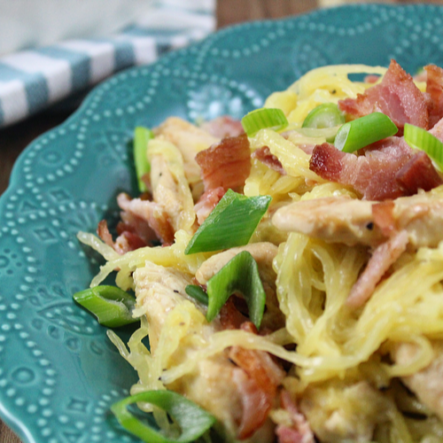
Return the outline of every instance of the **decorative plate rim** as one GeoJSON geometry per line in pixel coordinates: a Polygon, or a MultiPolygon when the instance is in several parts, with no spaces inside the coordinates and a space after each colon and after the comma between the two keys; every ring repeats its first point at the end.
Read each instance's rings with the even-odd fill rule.
{"type": "MultiPolygon", "coordinates": [[[[295,16],[287,17],[276,20],[266,20],[242,23],[222,29],[201,41],[179,50],[174,51],[164,56],[152,65],[132,68],[123,71],[113,76],[97,86],[90,92],[81,105],[66,121],[35,139],[20,155],[14,165],[9,181],[8,187],[0,198],[0,227],[7,223],[6,212],[7,203],[14,191],[19,188],[25,174],[25,161],[31,152],[37,153],[37,148],[43,140],[54,134],[62,134],[63,131],[67,132],[69,127],[80,122],[84,117],[94,101],[100,94],[125,78],[133,72],[145,72],[152,73],[157,69],[174,64],[181,57],[188,55],[193,51],[197,52],[226,35],[239,30],[247,30],[275,24],[285,22],[313,21],[318,18],[334,13],[338,10],[345,11],[376,11],[380,10],[415,11],[442,11],[443,7],[433,4],[421,4],[399,5],[373,3],[371,4],[354,4],[316,10],[295,16]]],[[[40,435],[36,435],[31,431],[29,423],[22,414],[15,413],[5,406],[5,394],[0,392],[0,418],[20,436],[24,443],[42,443],[45,439],[40,435]]]]}

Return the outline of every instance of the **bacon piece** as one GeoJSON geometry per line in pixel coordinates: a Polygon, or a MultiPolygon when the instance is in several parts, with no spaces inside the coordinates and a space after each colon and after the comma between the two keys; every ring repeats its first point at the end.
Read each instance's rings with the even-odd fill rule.
{"type": "Polygon", "coordinates": [[[272,169],[278,172],[282,175],[286,175],[286,172],[283,167],[281,163],[277,157],[271,153],[269,147],[265,146],[264,147],[257,149],[252,155],[253,158],[256,158],[271,169],[272,169]]]}
{"type": "Polygon", "coordinates": [[[249,321],[246,321],[241,324],[240,329],[246,332],[248,332],[254,334],[258,334],[258,331],[256,327],[253,323],[249,321]]]}
{"type": "Polygon", "coordinates": [[[299,412],[297,406],[292,400],[289,393],[286,391],[281,391],[280,398],[281,404],[284,409],[289,412],[292,423],[292,427],[280,425],[277,427],[276,432],[280,443],[315,443],[314,435],[307,420],[303,414],[299,412]]]}
{"type": "Polygon", "coordinates": [[[401,134],[405,123],[409,123],[427,129],[428,127],[428,111],[426,99],[422,92],[415,85],[411,76],[405,72],[395,60],[391,60],[390,65],[380,84],[374,86],[366,90],[365,94],[358,94],[356,99],[346,99],[338,102],[341,110],[356,117],[361,117],[377,111],[381,112],[390,117],[399,129],[401,134]]]}
{"type": "Polygon", "coordinates": [[[226,137],[235,137],[240,135],[244,133],[244,130],[240,121],[234,119],[229,116],[221,116],[209,121],[202,124],[201,128],[208,132],[215,137],[222,139],[226,137]]]}
{"type": "Polygon", "coordinates": [[[262,426],[265,421],[272,406],[277,391],[277,387],[280,383],[284,376],[284,371],[275,363],[267,352],[245,349],[234,345],[229,352],[229,358],[241,368],[247,376],[247,380],[234,380],[242,394],[243,412],[238,434],[238,439],[245,439],[253,435],[256,430],[262,426]]]}
{"type": "Polygon", "coordinates": [[[428,191],[442,184],[443,184],[443,181],[426,153],[421,151],[413,155],[409,161],[397,172],[396,177],[397,182],[405,189],[404,195],[413,195],[417,193],[419,188],[428,191]]]}
{"type": "Polygon", "coordinates": [[[124,211],[121,215],[123,220],[138,230],[150,228],[154,231],[157,237],[162,243],[164,245],[171,245],[174,240],[174,232],[166,212],[159,204],[151,201],[136,199],[132,199],[126,194],[122,193],[118,195],[117,200],[119,207],[124,211]]]}
{"type": "Polygon", "coordinates": [[[365,83],[372,84],[376,83],[380,78],[380,76],[372,74],[365,76],[364,81],[365,83]]]}
{"type": "Polygon", "coordinates": [[[112,236],[109,231],[108,225],[106,220],[101,220],[98,225],[97,229],[97,233],[100,238],[109,246],[113,247],[114,249],[114,242],[112,236]]]}
{"type": "Polygon", "coordinates": [[[394,213],[395,204],[392,200],[374,204],[372,206],[372,212],[374,223],[386,237],[390,237],[392,235],[396,228],[395,218],[394,213]]]}
{"type": "Polygon", "coordinates": [[[196,157],[197,162],[201,168],[205,189],[205,191],[219,187],[223,187],[226,190],[230,188],[236,188],[244,186],[246,178],[249,176],[251,166],[250,161],[250,151],[248,138],[246,133],[237,137],[227,138],[223,139],[220,143],[198,153],[196,157]]]}
{"type": "Polygon", "coordinates": [[[426,81],[426,92],[429,98],[428,102],[429,122],[429,127],[433,127],[443,116],[443,69],[434,65],[428,65],[424,68],[427,74],[426,81]]]}
{"type": "Polygon", "coordinates": [[[395,234],[387,241],[376,248],[365,269],[358,279],[351,290],[346,302],[348,306],[355,308],[361,307],[371,296],[377,284],[389,268],[399,257],[405,251],[408,241],[408,236],[407,231],[403,230],[395,234]]]}
{"type": "Polygon", "coordinates": [[[433,128],[428,131],[429,133],[433,135],[441,141],[443,142],[443,119],[442,117],[433,127],[433,128]]]}
{"type": "Polygon", "coordinates": [[[247,320],[247,318],[241,314],[235,306],[234,300],[232,295],[228,300],[222,307],[220,311],[220,323],[222,330],[226,330],[239,329],[247,320]]]}
{"type": "Polygon", "coordinates": [[[222,198],[226,192],[224,188],[221,186],[204,192],[197,203],[194,207],[195,212],[197,216],[197,220],[200,225],[202,224],[222,198]]]}
{"type": "MultiPolygon", "coordinates": [[[[260,428],[266,420],[273,403],[277,388],[284,376],[284,372],[273,360],[267,352],[246,349],[234,345],[229,351],[229,357],[241,370],[234,373],[233,380],[241,394],[242,406],[242,418],[239,426],[238,437],[241,440],[252,436],[256,430],[260,428]]],[[[233,296],[231,296],[220,311],[220,325],[223,330],[232,329],[241,329],[250,333],[257,334],[257,328],[241,314],[235,305],[233,296]]]]}
{"type": "Polygon", "coordinates": [[[406,144],[403,138],[397,137],[391,137],[365,148],[364,155],[358,156],[341,152],[331,145],[326,143],[315,147],[310,163],[310,169],[322,177],[329,180],[352,186],[368,200],[379,200],[394,199],[398,197],[416,194],[420,188],[427,191],[441,185],[443,181],[426,153],[414,151],[406,144]]]}
{"type": "Polygon", "coordinates": [[[125,231],[135,234],[143,240],[146,244],[150,245],[154,241],[158,241],[158,238],[153,230],[149,226],[145,221],[135,216],[131,213],[126,212],[122,212],[121,215],[122,221],[118,223],[116,228],[118,235],[122,235],[125,231]]]}
{"type": "Polygon", "coordinates": [[[115,249],[118,253],[123,254],[127,252],[131,251],[147,246],[147,244],[139,237],[135,234],[129,231],[125,231],[120,235],[116,238],[115,245],[115,249]]]}
{"type": "Polygon", "coordinates": [[[393,199],[404,195],[404,191],[396,179],[396,173],[408,162],[412,155],[412,151],[402,138],[392,137],[373,144],[370,148],[366,148],[364,155],[358,156],[340,151],[330,144],[326,143],[316,146],[310,161],[310,168],[320,176],[328,180],[352,186],[368,200],[380,200],[393,199]]]}
{"type": "Polygon", "coordinates": [[[97,229],[97,233],[102,240],[108,245],[112,247],[115,251],[122,255],[127,252],[135,250],[142,247],[147,246],[146,242],[136,234],[128,230],[122,230],[114,243],[108,227],[106,220],[100,221],[97,229]]]}
{"type": "Polygon", "coordinates": [[[246,439],[253,435],[265,422],[270,409],[270,407],[267,395],[261,390],[254,379],[249,378],[247,374],[242,369],[238,368],[233,371],[232,381],[233,381],[239,394],[242,412],[237,434],[237,438],[240,440],[246,439]]]}
{"type": "Polygon", "coordinates": [[[341,180],[342,171],[346,165],[343,161],[351,162],[351,159],[346,157],[346,154],[338,150],[332,145],[328,143],[324,143],[315,147],[310,160],[310,169],[322,177],[328,180],[338,182],[341,180]]]}

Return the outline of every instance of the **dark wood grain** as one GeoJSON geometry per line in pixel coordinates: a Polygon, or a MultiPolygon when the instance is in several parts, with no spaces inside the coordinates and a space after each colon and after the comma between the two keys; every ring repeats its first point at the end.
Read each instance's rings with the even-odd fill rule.
{"type": "Polygon", "coordinates": [[[0,195],[6,190],[9,180],[10,173],[15,162],[20,153],[36,138],[43,133],[56,126],[62,123],[70,114],[66,112],[47,112],[40,114],[2,130],[0,130],[0,195]]]}
{"type": "Polygon", "coordinates": [[[234,24],[252,20],[258,20],[272,18],[277,18],[304,13],[314,9],[318,6],[317,0],[251,0],[219,0],[217,3],[217,24],[219,28],[234,24]]]}

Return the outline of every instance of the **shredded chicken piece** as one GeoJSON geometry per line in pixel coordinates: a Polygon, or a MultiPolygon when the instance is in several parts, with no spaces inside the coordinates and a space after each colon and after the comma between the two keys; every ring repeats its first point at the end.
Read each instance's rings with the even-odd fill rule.
{"type": "Polygon", "coordinates": [[[385,419],[385,401],[381,394],[366,381],[348,384],[334,380],[315,386],[310,386],[304,393],[300,401],[300,410],[306,416],[313,431],[322,443],[344,443],[350,441],[358,443],[366,443],[372,440],[375,425],[385,419]]]}
{"type": "Polygon", "coordinates": [[[391,200],[383,202],[377,203],[372,205],[372,214],[374,219],[374,223],[381,231],[384,236],[389,237],[393,234],[396,228],[396,222],[394,216],[394,210],[395,206],[394,201],[391,200]]]}
{"type": "Polygon", "coordinates": [[[390,227],[383,223],[380,227],[377,223],[378,218],[373,216],[380,204],[375,202],[352,199],[344,196],[324,198],[297,202],[281,207],[274,215],[272,221],[277,228],[289,232],[298,232],[330,242],[346,244],[350,246],[361,244],[375,247],[387,240],[386,232],[407,230],[409,243],[416,247],[435,247],[443,238],[443,232],[440,228],[443,222],[443,201],[437,192],[430,191],[412,196],[399,198],[394,201],[391,220],[394,226],[390,227]]]}
{"type": "Polygon", "coordinates": [[[374,252],[368,264],[351,291],[347,301],[348,305],[355,308],[363,305],[369,298],[382,277],[405,250],[408,244],[417,247],[427,246],[434,247],[443,239],[443,231],[439,228],[443,222],[443,202],[438,195],[430,192],[397,199],[393,202],[377,203],[353,199],[343,196],[317,199],[293,203],[278,210],[272,219],[273,223],[278,229],[302,233],[334,243],[344,243],[351,246],[361,244],[375,247],[374,252]]]}
{"type": "Polygon", "coordinates": [[[184,207],[184,198],[180,193],[179,184],[174,177],[168,166],[167,161],[163,155],[153,155],[151,158],[151,179],[154,202],[161,206],[163,210],[166,214],[175,232],[181,228],[182,214],[184,207]]]}
{"type": "Polygon", "coordinates": [[[282,408],[289,413],[289,418],[291,422],[291,426],[279,425],[276,430],[276,433],[279,439],[279,443],[314,443],[315,441],[313,433],[308,422],[303,414],[299,411],[297,406],[291,398],[289,392],[282,390],[280,398],[282,408]]]}
{"type": "Polygon", "coordinates": [[[272,224],[282,231],[301,233],[328,241],[342,243],[353,246],[359,243],[366,245],[376,245],[384,241],[384,236],[373,222],[372,207],[372,202],[358,200],[345,197],[329,197],[319,199],[296,202],[282,207],[276,211],[272,219],[272,224]]]}
{"type": "MultiPolygon", "coordinates": [[[[443,341],[434,341],[433,346],[435,357],[429,366],[412,375],[406,377],[402,377],[402,379],[409,389],[414,392],[420,401],[432,411],[443,421],[443,341]]],[[[409,343],[401,343],[394,352],[394,359],[397,364],[402,365],[406,365],[416,359],[416,355],[418,350],[416,345],[409,343]]]]}
{"type": "MultiPolygon", "coordinates": [[[[227,354],[223,353],[203,360],[198,363],[196,370],[173,383],[169,388],[185,396],[213,414],[224,424],[228,433],[230,442],[240,432],[244,432],[251,437],[251,442],[272,443],[273,436],[261,419],[257,420],[254,411],[259,415],[263,413],[263,406],[253,401],[262,396],[262,392],[254,378],[246,371],[232,362],[227,354]],[[247,427],[242,430],[242,424],[247,427]],[[243,409],[246,404],[248,409],[243,409]]],[[[164,325],[170,312],[186,303],[191,303],[204,314],[204,308],[195,304],[194,300],[186,296],[185,287],[193,282],[191,276],[172,268],[168,268],[147,262],[145,268],[138,268],[134,273],[134,280],[137,297],[137,311],[145,314],[148,320],[151,351],[154,356],[158,348],[159,339],[164,325]]],[[[195,337],[181,344],[179,349],[170,357],[170,362],[177,364],[189,358],[189,354],[201,343],[205,343],[209,336],[219,330],[220,326],[218,322],[203,324],[202,337],[195,337]]],[[[246,365],[244,356],[239,356],[242,351],[237,356],[242,365],[246,365]]],[[[258,366],[250,371],[261,370],[258,366]]]]}

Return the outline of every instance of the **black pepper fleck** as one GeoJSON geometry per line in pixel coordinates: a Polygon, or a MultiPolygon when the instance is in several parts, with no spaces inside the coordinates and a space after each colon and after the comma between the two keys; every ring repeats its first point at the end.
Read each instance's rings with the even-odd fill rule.
{"type": "Polygon", "coordinates": [[[366,227],[368,230],[373,230],[374,225],[373,222],[371,222],[367,224],[366,227]]]}

